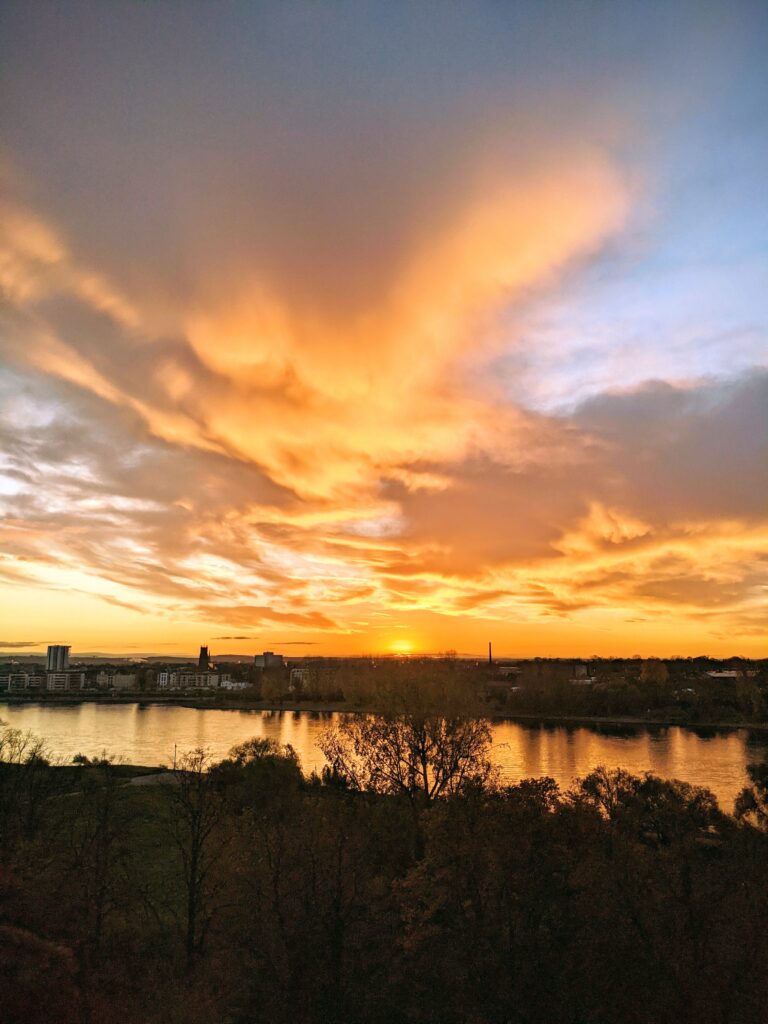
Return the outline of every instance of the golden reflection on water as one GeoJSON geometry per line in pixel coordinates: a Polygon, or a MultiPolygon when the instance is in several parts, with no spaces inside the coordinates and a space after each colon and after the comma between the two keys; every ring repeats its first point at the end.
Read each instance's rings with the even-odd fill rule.
{"type": "Polygon", "coordinates": [[[677,727],[625,729],[619,730],[541,725],[523,726],[514,722],[502,722],[494,724],[494,756],[505,780],[515,781],[521,778],[550,775],[564,788],[596,766],[620,767],[637,774],[648,771],[665,778],[676,778],[712,789],[723,806],[730,809],[736,796],[746,781],[746,765],[751,761],[762,760],[768,751],[768,737],[759,737],[742,729],[708,735],[677,727]]]}
{"type": "MultiPolygon", "coordinates": [[[[92,757],[105,751],[130,764],[172,764],[175,753],[198,747],[208,748],[215,759],[224,756],[234,745],[252,737],[264,737],[291,744],[299,754],[304,771],[321,770],[323,759],[315,743],[321,731],[340,717],[338,713],[215,710],[151,705],[105,705],[86,703],[71,706],[29,705],[0,707],[0,717],[10,725],[43,736],[55,756],[69,760],[78,751],[92,757]]],[[[678,727],[658,728],[596,728],[532,725],[506,721],[493,723],[493,756],[506,783],[549,774],[564,788],[596,766],[621,767],[636,774],[645,771],[712,788],[724,808],[731,809],[737,793],[745,783],[747,762],[762,760],[768,753],[768,738],[743,729],[713,733],[696,732],[678,727]]]]}

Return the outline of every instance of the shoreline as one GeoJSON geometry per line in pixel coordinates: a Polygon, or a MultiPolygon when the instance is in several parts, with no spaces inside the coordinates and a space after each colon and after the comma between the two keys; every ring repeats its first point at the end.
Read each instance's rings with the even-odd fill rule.
{"type": "MultiPolygon", "coordinates": [[[[133,694],[122,696],[115,695],[103,696],[95,694],[68,697],[61,694],[50,696],[10,694],[0,694],[0,705],[21,706],[33,704],[42,706],[67,707],[88,703],[106,705],[143,705],[187,708],[205,710],[302,713],[317,714],[378,714],[381,710],[373,707],[353,706],[346,702],[288,701],[278,703],[265,701],[250,702],[233,700],[224,702],[194,696],[178,697],[133,694]]],[[[494,722],[513,722],[546,725],[568,725],[576,727],[597,727],[602,726],[652,729],[678,727],[693,731],[700,730],[714,730],[731,731],[742,729],[768,734],[768,722],[696,722],[676,720],[660,717],[567,715],[554,713],[532,712],[505,713],[499,710],[489,711],[483,716],[494,722]]]]}

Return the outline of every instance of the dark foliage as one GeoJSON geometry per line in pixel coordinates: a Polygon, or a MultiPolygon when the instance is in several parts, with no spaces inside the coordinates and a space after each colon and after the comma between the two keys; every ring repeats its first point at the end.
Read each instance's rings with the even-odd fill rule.
{"type": "Polygon", "coordinates": [[[765,770],[757,765],[734,818],[721,812],[710,793],[685,784],[599,768],[565,793],[550,779],[527,780],[505,789],[473,772],[435,799],[414,801],[406,788],[356,784],[338,773],[305,780],[291,749],[257,740],[237,748],[218,766],[210,767],[201,751],[184,758],[175,774],[134,786],[107,760],[66,769],[47,766],[40,747],[25,748],[0,773],[2,857],[0,861],[0,1015],[6,1023],[119,1024],[507,1024],[759,1024],[768,1004],[768,843],[765,770]]]}

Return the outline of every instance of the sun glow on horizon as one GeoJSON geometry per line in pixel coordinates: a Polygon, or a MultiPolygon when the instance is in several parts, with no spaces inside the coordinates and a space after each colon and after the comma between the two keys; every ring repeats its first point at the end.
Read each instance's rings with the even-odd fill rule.
{"type": "Polygon", "coordinates": [[[408,656],[415,653],[414,644],[411,640],[404,639],[393,640],[389,645],[389,649],[390,653],[403,656],[408,656]]]}

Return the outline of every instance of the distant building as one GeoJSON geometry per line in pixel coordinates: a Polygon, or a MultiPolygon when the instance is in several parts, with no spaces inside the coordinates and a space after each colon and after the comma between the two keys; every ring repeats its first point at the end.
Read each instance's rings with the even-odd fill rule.
{"type": "Polygon", "coordinates": [[[284,667],[284,656],[270,651],[266,651],[259,655],[254,655],[254,666],[258,668],[263,668],[284,667]]]}
{"type": "Polygon", "coordinates": [[[573,666],[573,673],[569,681],[572,685],[585,686],[592,686],[596,681],[596,677],[590,674],[588,665],[584,663],[575,663],[573,666]]]}
{"type": "Polygon", "coordinates": [[[135,674],[100,671],[97,675],[96,680],[97,686],[104,689],[125,690],[131,690],[136,688],[137,678],[135,674]]]}
{"type": "Polygon", "coordinates": [[[70,646],[66,645],[49,645],[47,649],[47,661],[46,668],[48,672],[62,672],[67,670],[69,666],[69,658],[70,646]]]}
{"type": "Polygon", "coordinates": [[[220,688],[228,690],[242,690],[248,688],[248,683],[244,681],[237,681],[232,679],[228,674],[222,677],[220,684],[220,688]]]}
{"type": "Polygon", "coordinates": [[[184,690],[191,689],[214,689],[225,685],[231,681],[231,675],[207,672],[171,672],[165,671],[158,673],[157,680],[158,689],[184,690]]]}
{"type": "Polygon", "coordinates": [[[497,661],[493,663],[495,677],[502,678],[516,677],[520,675],[522,670],[517,662],[504,660],[506,661],[497,661]]]}
{"type": "Polygon", "coordinates": [[[303,689],[310,683],[310,670],[306,667],[301,666],[291,667],[288,691],[292,693],[303,689]]]}
{"type": "Polygon", "coordinates": [[[198,668],[200,672],[208,672],[210,663],[209,650],[207,646],[201,646],[198,662],[198,668]]]}
{"type": "Polygon", "coordinates": [[[37,673],[31,672],[12,672],[7,675],[0,676],[0,691],[5,691],[9,692],[18,690],[37,689],[44,688],[46,682],[45,677],[37,673]]]}
{"type": "Polygon", "coordinates": [[[47,674],[46,687],[49,691],[65,691],[83,689],[85,685],[85,672],[74,672],[64,671],[62,672],[50,672],[47,674]]]}
{"type": "Polygon", "coordinates": [[[202,672],[196,673],[180,673],[179,678],[182,688],[203,689],[213,689],[218,687],[219,683],[219,677],[218,673],[202,672]]]}

